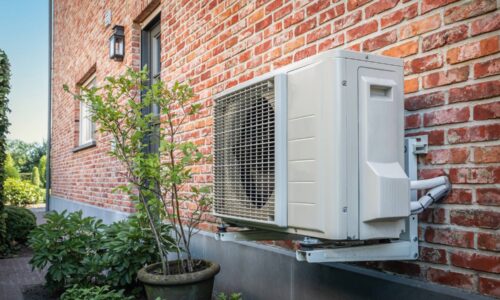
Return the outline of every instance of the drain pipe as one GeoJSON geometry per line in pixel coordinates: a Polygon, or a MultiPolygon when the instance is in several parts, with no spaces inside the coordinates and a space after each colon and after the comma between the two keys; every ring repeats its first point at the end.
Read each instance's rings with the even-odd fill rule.
{"type": "Polygon", "coordinates": [[[53,37],[53,0],[48,0],[49,7],[48,11],[49,15],[49,29],[48,40],[49,44],[48,63],[48,124],[47,143],[46,166],[46,191],[45,195],[46,199],[46,211],[50,211],[50,199],[51,177],[51,173],[50,169],[51,163],[51,128],[52,114],[51,110],[52,90],[52,59],[53,37]]]}

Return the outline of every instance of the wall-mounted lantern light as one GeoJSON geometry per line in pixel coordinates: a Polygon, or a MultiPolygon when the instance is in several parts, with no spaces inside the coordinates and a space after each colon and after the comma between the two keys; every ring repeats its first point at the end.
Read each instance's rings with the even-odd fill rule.
{"type": "Polygon", "coordinates": [[[124,27],[119,25],[115,25],[113,28],[113,33],[109,40],[109,42],[110,58],[118,61],[122,61],[124,56],[124,46],[125,40],[124,31],[124,27]]]}

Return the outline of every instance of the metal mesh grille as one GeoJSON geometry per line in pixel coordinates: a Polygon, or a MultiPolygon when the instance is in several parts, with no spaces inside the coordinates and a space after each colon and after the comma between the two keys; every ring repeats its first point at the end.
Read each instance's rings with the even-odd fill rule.
{"type": "Polygon", "coordinates": [[[216,213],[229,216],[241,217],[255,220],[274,221],[275,192],[275,100],[273,80],[266,80],[243,89],[216,99],[215,108],[215,165],[215,188],[214,207],[216,213]]]}

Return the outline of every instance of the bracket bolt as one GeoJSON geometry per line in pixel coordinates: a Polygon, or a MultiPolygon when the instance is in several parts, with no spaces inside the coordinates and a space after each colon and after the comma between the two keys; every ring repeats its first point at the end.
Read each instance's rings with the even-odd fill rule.
{"type": "Polygon", "coordinates": [[[347,86],[347,81],[345,80],[343,80],[342,83],[343,86],[347,86]]]}
{"type": "Polygon", "coordinates": [[[418,257],[418,253],[414,253],[414,258],[417,258],[418,257]]]}
{"type": "Polygon", "coordinates": [[[418,239],[415,235],[415,237],[413,237],[413,241],[416,242],[418,241],[418,239]]]}

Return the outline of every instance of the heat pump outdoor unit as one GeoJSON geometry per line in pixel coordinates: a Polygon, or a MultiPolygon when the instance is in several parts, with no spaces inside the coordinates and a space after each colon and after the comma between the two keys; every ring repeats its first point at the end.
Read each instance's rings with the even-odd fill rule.
{"type": "Polygon", "coordinates": [[[215,215],[230,223],[330,240],[398,239],[410,214],[410,181],[404,170],[403,60],[367,54],[338,50],[333,50],[288,66],[230,89],[216,97],[214,115],[215,125],[215,176],[214,207],[215,215]]]}

